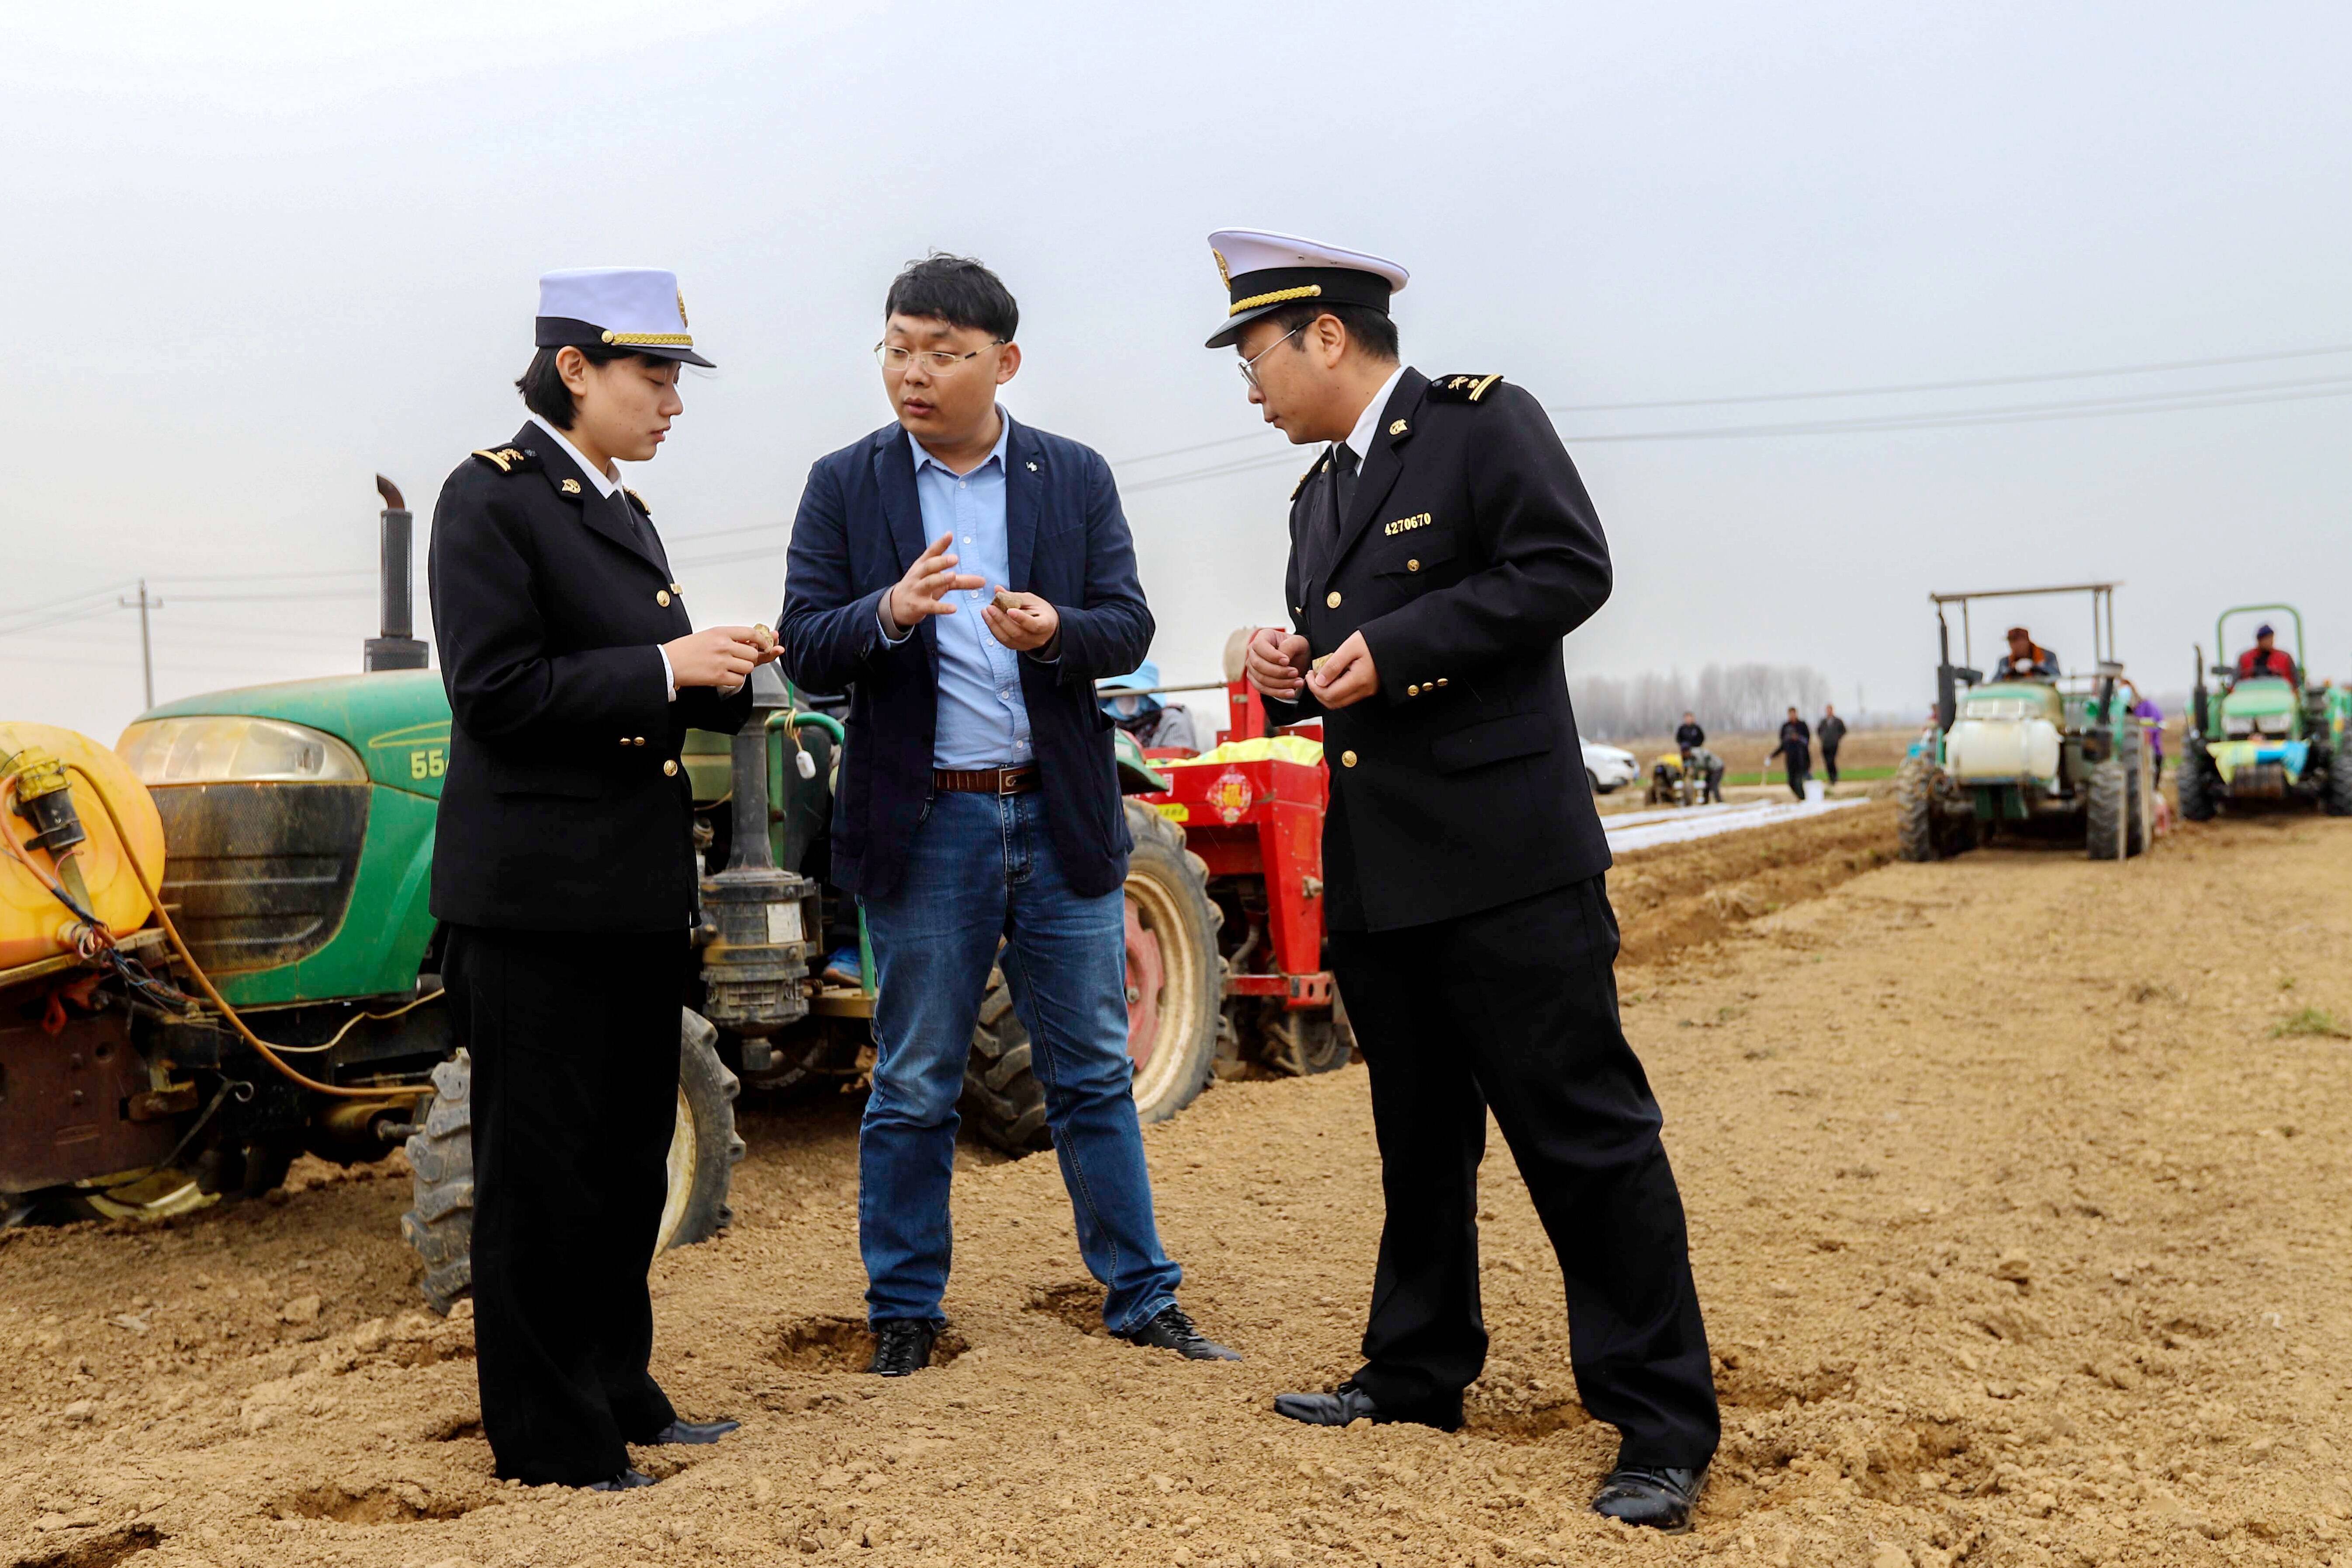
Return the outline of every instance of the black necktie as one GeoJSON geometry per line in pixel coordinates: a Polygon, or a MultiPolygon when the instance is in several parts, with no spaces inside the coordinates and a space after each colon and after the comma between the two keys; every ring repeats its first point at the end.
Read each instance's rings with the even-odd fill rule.
{"type": "Polygon", "coordinates": [[[1343,441],[1334,447],[1335,494],[1337,510],[1335,535],[1343,531],[1352,502],[1359,468],[1360,457],[1343,441]]]}

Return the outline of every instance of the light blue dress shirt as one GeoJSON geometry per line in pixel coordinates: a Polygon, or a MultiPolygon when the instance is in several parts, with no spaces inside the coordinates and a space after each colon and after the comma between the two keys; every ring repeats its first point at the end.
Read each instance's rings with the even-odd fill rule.
{"type": "Polygon", "coordinates": [[[1024,764],[1034,760],[1030,721],[1021,687],[1020,655],[992,636],[981,614],[998,584],[1010,585],[1006,456],[1011,423],[1001,412],[1001,437],[987,459],[968,474],[959,475],[932,458],[910,432],[908,437],[926,542],[952,532],[959,572],[981,577],[981,588],[950,591],[957,614],[931,617],[937,633],[939,659],[934,768],[961,770],[992,769],[1024,764]]]}

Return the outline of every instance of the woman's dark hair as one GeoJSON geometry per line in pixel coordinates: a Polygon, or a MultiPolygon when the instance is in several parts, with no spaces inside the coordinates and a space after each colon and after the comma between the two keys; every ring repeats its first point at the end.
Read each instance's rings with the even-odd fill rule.
{"type": "Polygon", "coordinates": [[[528,409],[559,429],[569,431],[578,415],[574,397],[558,373],[556,360],[563,346],[573,346],[590,364],[601,366],[626,358],[636,358],[659,367],[675,362],[605,344],[583,344],[539,348],[525,372],[515,384],[528,409]]]}
{"type": "Polygon", "coordinates": [[[1322,315],[1332,315],[1345,327],[1350,342],[1373,360],[1393,363],[1399,359],[1399,338],[1394,321],[1387,313],[1360,305],[1339,303],[1316,304],[1312,302],[1286,307],[1275,312],[1272,318],[1286,334],[1308,325],[1322,315]]]}
{"type": "Polygon", "coordinates": [[[885,316],[900,315],[942,321],[952,326],[982,331],[1000,342],[1013,342],[1019,320],[1018,305],[1000,279],[979,260],[936,252],[920,260],[909,262],[893,281],[886,299],[885,316]]]}

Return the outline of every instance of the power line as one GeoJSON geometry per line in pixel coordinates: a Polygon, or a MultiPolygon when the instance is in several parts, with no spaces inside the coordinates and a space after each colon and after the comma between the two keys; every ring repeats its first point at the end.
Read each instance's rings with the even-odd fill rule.
{"type": "MultiPolygon", "coordinates": [[[[2352,345],[2331,345],[2267,353],[2140,363],[2100,368],[1795,392],[1613,403],[1546,405],[1549,413],[1617,412],[1830,399],[2038,384],[2209,368],[2352,353],[2352,345]]],[[[1191,445],[1124,459],[1120,466],[1131,466],[1263,438],[1263,430],[1191,445]]]]}
{"type": "MultiPolygon", "coordinates": [[[[1922,430],[2290,403],[2352,394],[2352,377],[2336,376],[2189,391],[2130,395],[2056,403],[2015,405],[1911,414],[1648,431],[1564,435],[1563,441],[1571,446],[1745,437],[1922,430]]],[[[1122,489],[1132,493],[1297,464],[1297,451],[1271,458],[1249,458],[1130,483],[1122,489]]]]}

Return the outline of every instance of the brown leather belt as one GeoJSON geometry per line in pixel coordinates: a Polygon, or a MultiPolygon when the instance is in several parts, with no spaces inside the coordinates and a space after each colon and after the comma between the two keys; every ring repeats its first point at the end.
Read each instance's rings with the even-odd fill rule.
{"type": "Polygon", "coordinates": [[[1003,795],[1025,794],[1038,789],[1038,770],[1034,763],[1009,768],[979,770],[934,769],[933,787],[941,791],[1003,795]]]}

